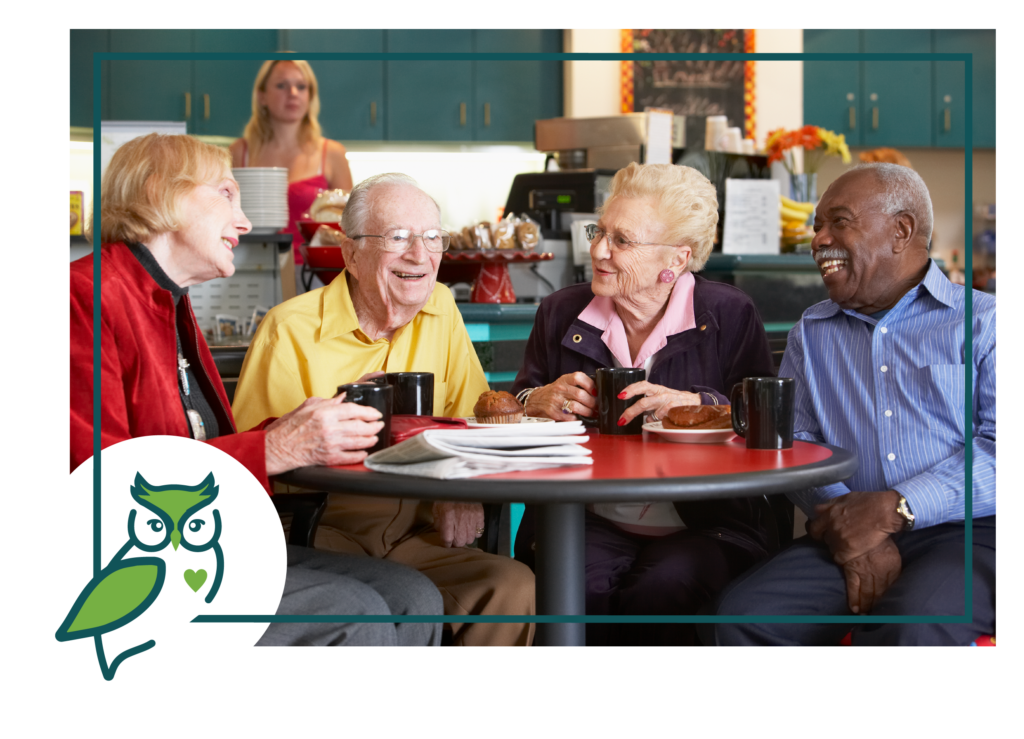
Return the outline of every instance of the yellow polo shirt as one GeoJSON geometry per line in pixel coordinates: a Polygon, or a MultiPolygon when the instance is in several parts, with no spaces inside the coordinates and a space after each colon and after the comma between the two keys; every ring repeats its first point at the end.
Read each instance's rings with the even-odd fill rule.
{"type": "Polygon", "coordinates": [[[376,371],[421,371],[434,373],[434,398],[433,415],[450,417],[469,416],[479,396],[489,389],[482,369],[450,290],[440,283],[436,284],[429,300],[412,321],[395,332],[392,339],[370,340],[360,329],[347,284],[344,271],[327,286],[293,298],[270,310],[262,321],[245,357],[232,407],[239,432],[250,429],[268,417],[279,417],[299,406],[307,397],[333,397],[339,385],[355,381],[366,373],[376,371]]]}

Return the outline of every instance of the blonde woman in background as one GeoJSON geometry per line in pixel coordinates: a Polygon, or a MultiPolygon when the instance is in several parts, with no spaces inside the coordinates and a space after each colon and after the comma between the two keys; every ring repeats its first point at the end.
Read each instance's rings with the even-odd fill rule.
{"type": "Polygon", "coordinates": [[[345,148],[340,142],[323,138],[318,120],[320,106],[317,81],[310,64],[303,60],[275,60],[264,62],[255,80],[252,98],[252,116],[245,128],[243,136],[230,146],[233,167],[286,167],[289,172],[288,200],[289,210],[288,224],[282,232],[293,234],[295,264],[304,263],[298,247],[301,238],[297,223],[307,211],[320,191],[334,189],[351,190],[353,185],[345,148]]]}

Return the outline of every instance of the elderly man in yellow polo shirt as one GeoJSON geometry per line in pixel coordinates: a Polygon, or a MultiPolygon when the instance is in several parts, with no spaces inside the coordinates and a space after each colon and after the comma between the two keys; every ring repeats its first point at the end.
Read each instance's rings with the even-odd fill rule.
{"type": "MultiPolygon", "coordinates": [[[[434,416],[468,416],[487,382],[449,288],[435,283],[440,259],[448,240],[441,228],[439,207],[410,177],[400,174],[382,174],[363,181],[353,189],[343,217],[345,270],[329,285],[294,298],[272,309],[261,323],[245,358],[232,407],[240,431],[269,417],[282,416],[311,397],[330,398],[338,386],[377,371],[428,371],[435,374],[434,416]]],[[[534,579],[530,568],[512,559],[467,548],[483,526],[483,509],[479,504],[392,500],[338,494],[332,495],[315,539],[316,548],[379,557],[414,567],[432,580],[441,592],[446,615],[533,615],[535,611],[534,579]]],[[[533,640],[533,624],[452,624],[454,645],[527,645],[533,640]]]]}

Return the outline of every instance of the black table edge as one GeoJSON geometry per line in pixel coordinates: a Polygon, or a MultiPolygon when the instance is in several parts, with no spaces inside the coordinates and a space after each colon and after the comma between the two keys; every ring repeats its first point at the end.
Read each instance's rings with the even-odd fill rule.
{"type": "Polygon", "coordinates": [[[325,467],[303,467],[278,476],[276,480],[294,486],[321,491],[433,500],[489,502],[556,503],[603,503],[635,501],[639,493],[649,502],[695,499],[708,500],[792,492],[842,481],[853,475],[859,465],[855,453],[826,444],[816,444],[831,451],[832,457],[808,465],[755,472],[674,478],[615,479],[607,480],[559,480],[555,492],[540,481],[479,478],[446,480],[368,472],[357,472],[325,467]],[[699,488],[699,496],[680,495],[680,479],[686,489],[699,488]],[[346,477],[352,479],[358,489],[344,488],[346,477]],[[625,498],[621,493],[624,489],[630,492],[625,498]]]}

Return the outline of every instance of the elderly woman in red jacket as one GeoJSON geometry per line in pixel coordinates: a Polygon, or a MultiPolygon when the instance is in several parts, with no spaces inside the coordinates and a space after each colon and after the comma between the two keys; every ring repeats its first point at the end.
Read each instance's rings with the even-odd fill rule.
{"type": "MultiPolygon", "coordinates": [[[[383,425],[376,410],[337,399],[312,398],[278,419],[267,419],[252,430],[237,434],[226,394],[189,302],[188,286],[233,274],[233,249],[252,226],[241,210],[238,185],[232,176],[229,153],[191,137],[153,134],[124,143],[111,158],[101,187],[101,320],[100,325],[101,449],[129,438],[153,435],[185,436],[217,447],[241,462],[270,491],[269,477],[301,466],[351,464],[362,460],[383,425]]],[[[413,570],[392,563],[289,547],[289,567],[280,613],[398,614],[441,615],[441,597],[430,581],[413,570]]],[[[71,264],[71,470],[93,454],[94,286],[92,255],[71,264]]],[[[344,624],[332,625],[272,624],[260,642],[266,644],[438,644],[441,624],[344,624]]]]}

